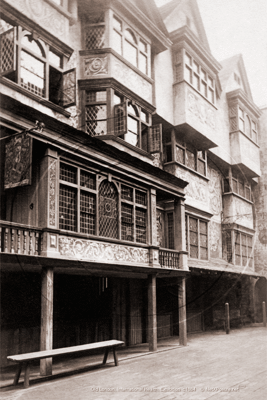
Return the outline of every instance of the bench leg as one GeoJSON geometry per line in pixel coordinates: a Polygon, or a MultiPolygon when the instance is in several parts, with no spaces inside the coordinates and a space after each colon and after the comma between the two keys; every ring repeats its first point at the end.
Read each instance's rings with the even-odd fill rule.
{"type": "Polygon", "coordinates": [[[105,351],[103,362],[103,364],[106,364],[107,358],[108,358],[109,348],[106,348],[105,351]]]}
{"type": "Polygon", "coordinates": [[[24,384],[24,388],[28,388],[29,387],[29,383],[30,367],[30,363],[26,363],[25,365],[25,369],[24,384]]]}
{"type": "Polygon", "coordinates": [[[117,348],[113,347],[113,352],[115,365],[118,366],[119,364],[117,356],[116,349],[117,348]]]}
{"type": "Polygon", "coordinates": [[[22,363],[19,363],[18,367],[17,365],[17,370],[15,374],[13,385],[16,386],[18,383],[20,376],[22,368],[22,363]]]}

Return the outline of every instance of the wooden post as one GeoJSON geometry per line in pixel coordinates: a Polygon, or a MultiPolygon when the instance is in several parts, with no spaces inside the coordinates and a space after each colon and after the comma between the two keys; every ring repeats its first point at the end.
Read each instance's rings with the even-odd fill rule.
{"type": "MultiPolygon", "coordinates": [[[[53,347],[53,296],[54,276],[54,272],[52,268],[43,268],[42,273],[41,313],[41,331],[40,350],[51,350],[53,347]]],[[[52,358],[48,358],[40,360],[40,374],[45,376],[52,375],[52,358]]]]}
{"type": "Polygon", "coordinates": [[[229,334],[230,332],[230,321],[229,308],[229,304],[227,303],[225,303],[225,324],[226,334],[229,334]]]}
{"type": "Polygon", "coordinates": [[[263,326],[266,327],[266,305],[264,301],[263,300],[262,305],[263,320],[263,326]]]}
{"type": "Polygon", "coordinates": [[[186,246],[186,238],[185,234],[186,230],[185,221],[185,208],[184,199],[180,198],[180,199],[174,201],[174,249],[180,251],[179,258],[179,269],[188,270],[188,264],[186,246]]]}
{"type": "Polygon", "coordinates": [[[149,275],[148,278],[148,335],[149,351],[157,351],[157,324],[156,303],[156,275],[149,275]]]}
{"type": "Polygon", "coordinates": [[[187,346],[187,328],[186,307],[186,279],[187,278],[183,277],[179,280],[178,287],[178,300],[179,320],[179,344],[183,346],[187,346]]]}

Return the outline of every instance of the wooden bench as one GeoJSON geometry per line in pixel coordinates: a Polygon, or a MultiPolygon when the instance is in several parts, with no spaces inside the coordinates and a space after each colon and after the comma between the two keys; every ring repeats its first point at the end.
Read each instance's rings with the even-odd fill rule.
{"type": "Polygon", "coordinates": [[[103,364],[106,363],[109,351],[111,348],[113,351],[114,360],[116,367],[118,364],[118,360],[116,352],[116,347],[123,345],[124,343],[123,341],[113,340],[99,342],[77,346],[48,350],[41,351],[23,354],[17,355],[8,356],[7,359],[15,362],[19,363],[18,368],[16,372],[13,384],[16,386],[19,380],[23,364],[25,365],[24,388],[30,387],[29,386],[30,364],[35,360],[41,359],[50,358],[67,354],[76,354],[98,349],[105,349],[103,364]]]}

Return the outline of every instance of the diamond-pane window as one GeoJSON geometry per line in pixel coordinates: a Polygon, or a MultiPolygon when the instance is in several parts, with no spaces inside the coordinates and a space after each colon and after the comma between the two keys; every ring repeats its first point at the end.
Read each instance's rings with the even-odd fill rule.
{"type": "Polygon", "coordinates": [[[15,39],[15,28],[11,28],[0,35],[0,73],[4,75],[14,71],[15,69],[15,58],[16,54],[15,39]]]}
{"type": "Polygon", "coordinates": [[[87,28],[85,32],[85,42],[86,50],[100,49],[104,47],[105,31],[105,26],[103,25],[101,26],[92,26],[87,28]]]}
{"type": "Polygon", "coordinates": [[[92,136],[105,135],[107,132],[107,106],[105,105],[94,105],[90,106],[86,106],[86,132],[92,136]]]}
{"type": "Polygon", "coordinates": [[[146,243],[146,210],[138,209],[136,207],[136,241],[142,243],[146,243]]]}
{"type": "Polygon", "coordinates": [[[100,236],[108,237],[113,238],[118,238],[118,195],[117,190],[114,184],[106,180],[101,183],[99,190],[99,232],[100,236]]]}

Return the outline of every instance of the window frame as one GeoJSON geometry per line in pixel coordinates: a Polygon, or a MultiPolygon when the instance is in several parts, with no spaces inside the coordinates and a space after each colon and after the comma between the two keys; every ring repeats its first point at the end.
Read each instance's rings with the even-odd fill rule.
{"type": "Polygon", "coordinates": [[[106,180],[109,181],[108,176],[98,174],[97,172],[82,166],[69,162],[64,159],[61,159],[59,165],[59,177],[61,177],[61,166],[67,166],[71,170],[76,170],[76,182],[70,182],[59,178],[59,202],[60,202],[61,187],[67,187],[76,192],[75,225],[74,223],[73,229],[65,229],[60,226],[61,213],[59,204],[59,229],[61,230],[99,238],[106,238],[112,240],[117,240],[129,243],[140,244],[148,244],[148,240],[149,226],[148,222],[149,214],[149,192],[144,188],[139,187],[135,185],[131,185],[124,181],[120,181],[115,178],[110,181],[116,186],[117,191],[118,205],[118,216],[117,220],[118,224],[118,237],[99,236],[99,230],[100,212],[99,208],[100,198],[99,188],[102,182],[106,180]],[[94,229],[94,233],[82,232],[81,215],[82,215],[81,206],[81,194],[85,192],[95,197],[95,209],[94,218],[95,222],[94,229]],[[123,234],[122,230],[123,224],[123,205],[127,206],[132,208],[132,229],[133,235],[132,240],[126,239],[122,239],[123,234]],[[95,188],[87,187],[81,184],[81,173],[84,172],[94,178],[95,188]],[[123,197],[123,188],[129,188],[132,192],[132,198],[128,199],[123,197]],[[138,228],[141,233],[141,231],[143,226],[145,233],[145,240],[141,241],[138,241],[138,228]],[[140,193],[144,196],[144,204],[142,204],[140,193]],[[140,199],[138,202],[137,195],[139,194],[140,199]],[[142,213],[146,216],[142,218],[142,213]]]}
{"type": "MultiPolygon", "coordinates": [[[[13,82],[30,93],[63,108],[76,104],[76,69],[74,68],[64,72],[64,66],[66,58],[64,54],[49,44],[37,34],[13,22],[14,23],[7,23],[13,27],[4,31],[0,36],[0,40],[3,40],[5,34],[13,29],[14,33],[14,63],[13,70],[8,72],[0,71],[0,75],[13,82]],[[41,94],[33,88],[33,82],[28,81],[26,85],[21,80],[22,70],[25,69],[22,65],[22,53],[24,52],[44,65],[44,70],[43,77],[44,85],[43,89],[38,88],[44,92],[41,94]],[[28,47],[23,42],[25,37],[29,37],[29,41],[34,41],[40,49],[42,55],[38,54],[28,47]],[[52,80],[51,76],[53,73],[58,75],[58,88],[53,93],[52,89],[55,81],[55,76],[52,80]],[[49,60],[49,55],[52,53],[60,59],[60,65],[56,65],[52,60],[49,60]]],[[[29,73],[33,74],[29,68],[29,73]]],[[[3,20],[6,22],[3,16],[3,20]]]]}
{"type": "MultiPolygon", "coordinates": [[[[150,60],[150,43],[146,40],[121,18],[116,15],[118,14],[113,13],[111,21],[112,21],[112,32],[115,31],[117,35],[119,35],[121,39],[121,52],[117,52],[121,56],[135,67],[144,74],[150,77],[151,73],[150,60]],[[136,49],[137,57],[136,64],[132,63],[131,60],[125,57],[126,53],[125,42],[132,46],[136,49]],[[131,32],[131,33],[136,39],[136,43],[130,41],[127,37],[127,31],[131,32]],[[114,23],[114,18],[121,26],[121,30],[117,29],[114,23]],[[145,69],[142,66],[141,57],[143,57],[146,61],[145,69]]],[[[111,41],[112,41],[111,46],[113,50],[117,51],[116,49],[114,35],[112,34],[111,41]]]]}
{"type": "Polygon", "coordinates": [[[251,184],[246,181],[246,180],[242,179],[239,174],[232,173],[230,178],[228,177],[224,178],[223,183],[223,193],[234,193],[238,195],[248,201],[252,202],[252,198],[251,194],[252,194],[251,188],[251,184]],[[230,190],[228,191],[224,190],[226,186],[230,190]],[[242,192],[242,186],[243,188],[243,195],[242,192]],[[247,195],[249,192],[249,196],[247,195]]]}
{"type": "MultiPolygon", "coordinates": [[[[184,61],[183,64],[184,76],[184,80],[192,86],[199,93],[207,100],[214,105],[216,104],[215,87],[215,80],[199,62],[186,50],[183,50],[183,57],[184,61]],[[206,93],[201,92],[202,87],[206,87],[206,93]],[[184,72],[187,71],[187,74],[184,72]]],[[[179,62],[176,62],[177,67],[179,62]]]]}
{"type": "Polygon", "coordinates": [[[234,260],[234,264],[242,267],[246,267],[247,265],[252,268],[253,268],[254,262],[253,241],[253,235],[251,235],[241,231],[234,231],[234,254],[235,252],[234,260]],[[239,258],[240,262],[236,260],[239,258]]]}
{"type": "Polygon", "coordinates": [[[238,126],[239,130],[256,143],[258,143],[258,131],[257,122],[252,118],[250,116],[242,107],[238,106],[238,126]]]}
{"type": "Polygon", "coordinates": [[[85,111],[85,132],[89,134],[91,136],[98,136],[107,135],[108,129],[108,123],[107,125],[108,119],[108,104],[107,97],[108,99],[108,94],[106,89],[102,89],[104,90],[85,90],[85,105],[84,103],[85,111]],[[99,107],[101,106],[105,106],[106,108],[106,118],[102,119],[88,120],[87,117],[87,108],[94,107],[99,107]],[[94,135],[87,131],[87,124],[90,122],[95,122],[97,128],[97,121],[106,121],[106,132],[104,133],[97,133],[96,131],[94,135]],[[97,96],[96,95],[96,100],[92,101],[88,101],[87,98],[89,97],[89,93],[97,93],[95,94],[102,93],[106,93],[105,99],[103,99],[97,100],[97,96]]]}
{"type": "Polygon", "coordinates": [[[172,146],[173,146],[172,142],[169,142],[165,143],[165,146],[166,162],[175,162],[182,165],[191,171],[197,172],[203,176],[207,176],[207,152],[205,151],[195,149],[192,145],[183,141],[179,141],[176,139],[174,152],[173,153],[172,146]],[[191,168],[187,163],[186,154],[190,153],[189,152],[194,154],[194,162],[195,168],[191,168]],[[183,152],[183,162],[177,158],[177,150],[178,149],[183,152]],[[200,164],[205,166],[204,167],[204,175],[200,170],[200,164]],[[175,158],[173,161],[173,154],[174,153],[175,158]],[[171,160],[169,160],[169,156],[171,156],[171,160]],[[169,149],[167,148],[170,147],[169,149]]]}
{"type": "Polygon", "coordinates": [[[209,226],[208,221],[200,217],[186,213],[185,218],[185,227],[186,227],[185,231],[186,241],[186,249],[188,252],[188,257],[191,259],[205,260],[209,260],[209,226]],[[197,231],[190,231],[190,218],[196,220],[197,222],[197,231]],[[190,232],[195,232],[197,237],[197,245],[193,244],[191,244],[190,239],[190,232]],[[192,254],[190,245],[195,247],[196,248],[197,246],[197,253],[198,257],[192,257],[191,254],[192,254]],[[201,232],[200,227],[200,223],[202,223],[206,224],[206,234],[202,233],[201,232]],[[201,245],[201,235],[206,237],[206,246],[201,245]],[[201,256],[201,249],[205,249],[206,253],[207,256],[205,258],[201,256]]]}

